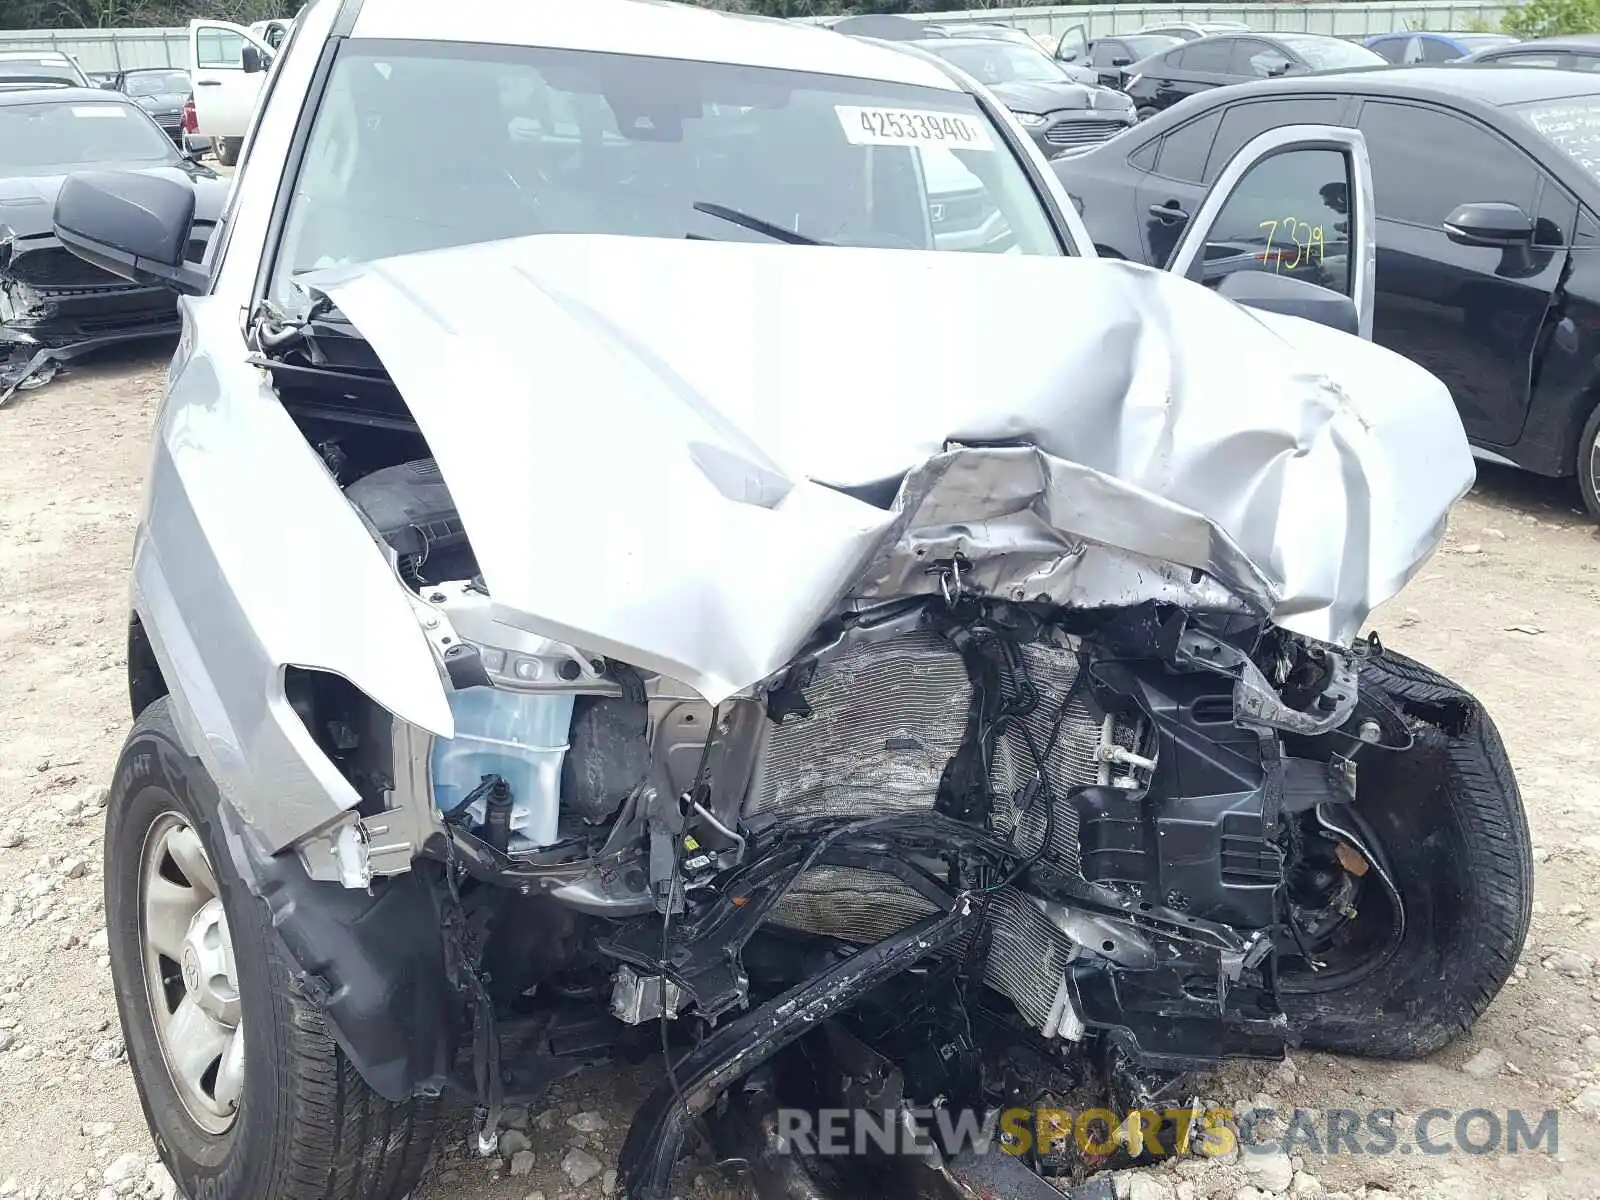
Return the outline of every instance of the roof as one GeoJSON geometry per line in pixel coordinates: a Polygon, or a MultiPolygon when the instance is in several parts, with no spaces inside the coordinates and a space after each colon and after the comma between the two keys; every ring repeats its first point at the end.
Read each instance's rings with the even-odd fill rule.
{"type": "Polygon", "coordinates": [[[8,90],[0,89],[0,106],[45,103],[108,103],[137,108],[123,93],[96,88],[72,87],[45,87],[37,90],[24,89],[8,90]]]}
{"type": "Polygon", "coordinates": [[[23,50],[0,52],[0,61],[58,61],[70,63],[71,59],[65,53],[52,50],[23,50]]]}
{"type": "Polygon", "coordinates": [[[1242,83],[1229,89],[1229,94],[1238,95],[1237,89],[1249,89],[1264,93],[1317,91],[1425,97],[1447,96],[1497,107],[1540,100],[1600,94],[1600,75],[1538,68],[1450,62],[1423,66],[1383,66],[1338,70],[1242,83]]]}
{"type": "Polygon", "coordinates": [[[800,71],[913,85],[955,92],[959,87],[935,65],[911,55],[805,23],[737,15],[660,0],[533,0],[453,0],[447,25],[441,25],[435,8],[408,0],[365,0],[352,32],[353,38],[467,42],[593,51],[800,71]]]}

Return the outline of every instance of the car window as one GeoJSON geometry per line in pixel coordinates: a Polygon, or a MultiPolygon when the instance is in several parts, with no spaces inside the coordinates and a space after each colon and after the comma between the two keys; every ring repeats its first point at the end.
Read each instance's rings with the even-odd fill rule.
{"type": "Polygon", "coordinates": [[[1462,51],[1455,45],[1443,39],[1435,38],[1420,39],[1421,45],[1421,61],[1428,63],[1452,61],[1462,56],[1462,51]]]}
{"type": "Polygon", "coordinates": [[[1329,36],[1290,33],[1278,35],[1278,40],[1312,70],[1340,69],[1382,65],[1384,60],[1369,48],[1329,36]]]}
{"type": "Polygon", "coordinates": [[[140,166],[178,162],[172,142],[144,112],[124,102],[83,101],[0,105],[0,177],[13,178],[63,173],[87,166],[140,166]]]}
{"type": "Polygon", "coordinates": [[[1574,54],[1571,60],[1570,69],[1593,72],[1600,69],[1600,57],[1583,54],[1574,54]]]}
{"type": "Polygon", "coordinates": [[[1126,52],[1133,61],[1140,61],[1158,53],[1174,43],[1174,34],[1148,34],[1130,36],[1119,41],[1126,47],[1126,52]]]}
{"type": "Polygon", "coordinates": [[[229,30],[207,27],[197,31],[197,66],[206,69],[243,69],[242,57],[246,42],[241,35],[229,30]]]}
{"type": "Polygon", "coordinates": [[[1224,73],[1228,71],[1234,46],[1234,38],[1206,41],[1195,41],[1184,48],[1182,66],[1186,70],[1224,73]]]}
{"type": "Polygon", "coordinates": [[[1524,53],[1496,55],[1486,60],[1498,64],[1525,67],[1537,67],[1558,68],[1561,64],[1562,54],[1555,52],[1533,53],[1533,52],[1524,53]]]}
{"type": "Polygon", "coordinates": [[[367,48],[350,41],[340,50],[312,127],[274,269],[273,297],[290,308],[305,298],[293,279],[306,271],[423,250],[545,233],[591,233],[772,243],[776,239],[704,210],[708,205],[823,242],[883,247],[1061,254],[1053,226],[1021,163],[970,95],[955,91],[735,65],[581,51],[418,42],[367,48]]]}
{"type": "Polygon", "coordinates": [[[1131,59],[1131,53],[1121,42],[1113,40],[1102,40],[1096,42],[1092,48],[1090,63],[1095,67],[1110,67],[1119,59],[1131,59]]]}
{"type": "Polygon", "coordinates": [[[1407,44],[1411,40],[1406,37],[1392,37],[1379,40],[1370,44],[1369,48],[1390,63],[1398,63],[1403,61],[1407,44]]]}
{"type": "Polygon", "coordinates": [[[1283,125],[1302,124],[1338,124],[1343,105],[1342,99],[1329,96],[1237,103],[1228,107],[1223,114],[1220,129],[1212,144],[1203,179],[1208,181],[1215,178],[1242,147],[1260,133],[1283,125]]]}
{"type": "Polygon", "coordinates": [[[1509,107],[1544,140],[1594,179],[1600,182],[1600,97],[1579,96],[1514,105],[1509,107]]]}
{"type": "Polygon", "coordinates": [[[986,85],[1019,82],[1059,83],[1070,78],[1056,62],[1040,51],[998,40],[993,40],[981,45],[941,45],[935,42],[927,47],[934,53],[955,65],[986,85]]]}
{"type": "Polygon", "coordinates": [[[1283,74],[1291,64],[1291,60],[1282,52],[1268,43],[1254,39],[1241,38],[1234,42],[1229,67],[1230,73],[1265,78],[1283,74]]]}
{"type": "Polygon", "coordinates": [[[1512,202],[1531,213],[1539,174],[1531,159],[1489,129],[1463,117],[1430,108],[1387,102],[1366,101],[1361,110],[1358,126],[1365,137],[1372,168],[1378,217],[1437,228],[1457,205],[1472,202],[1512,202]]]}
{"type": "Polygon", "coordinates": [[[80,81],[69,66],[52,63],[34,63],[12,60],[0,61],[0,89],[10,91],[25,90],[31,86],[78,86],[80,81]]]}
{"type": "Polygon", "coordinates": [[[1229,195],[1212,226],[1205,233],[1204,250],[1191,276],[1211,287],[1237,271],[1261,271],[1288,275],[1349,295],[1351,266],[1349,259],[1351,182],[1348,156],[1338,150],[1320,148],[1290,148],[1255,163],[1229,195]]]}
{"type": "Polygon", "coordinates": [[[1202,179],[1211,145],[1221,120],[1220,111],[1212,111],[1169,132],[1163,139],[1156,165],[1156,173],[1177,180],[1199,183],[1202,179]]]}

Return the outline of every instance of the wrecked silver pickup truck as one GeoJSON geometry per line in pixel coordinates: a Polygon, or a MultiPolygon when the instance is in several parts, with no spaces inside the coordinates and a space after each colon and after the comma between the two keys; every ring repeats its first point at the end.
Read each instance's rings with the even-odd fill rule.
{"type": "Polygon", "coordinates": [[[159,417],[134,561],[128,677],[135,721],[111,790],[105,866],[112,963],[128,1052],[161,1154],[190,1195],[399,1200],[418,1180],[446,1094],[472,1098],[489,1148],[503,1106],[611,1057],[666,1060],[616,1165],[629,1198],[666,1198],[685,1155],[747,1162],[766,1194],[859,1196],[895,1180],[923,1195],[1061,1196],[1116,1159],[1071,1137],[983,1156],[934,1130],[915,1153],[814,1154],[784,1114],[844,1110],[902,1121],[1183,1099],[1186,1074],[1230,1058],[1276,1059],[1293,1042],[1389,1057],[1429,1052],[1471,1025],[1508,976],[1528,927],[1532,866],[1521,802],[1497,732],[1473,696],[1360,631],[1431,555],[1474,467],[1447,392],[1429,373],[1371,344],[1371,178],[1359,133],[1330,127],[1276,129],[1244,147],[1190,222],[1167,272],[1095,260],[1080,223],[1020,127],[970,79],[916,54],[813,30],[652,3],[457,4],[458,41],[441,44],[419,9],[387,0],[322,0],[303,12],[246,149],[222,253],[203,275],[172,251],[194,215],[191,191],[108,175],[70,179],[54,209],[61,242],[97,266],[183,291],[184,335],[159,417]],[[1233,227],[1267,202],[1335,206],[1316,250],[1328,287],[1239,269],[1215,293],[1187,278],[1214,247],[1242,260],[1233,227]]]}

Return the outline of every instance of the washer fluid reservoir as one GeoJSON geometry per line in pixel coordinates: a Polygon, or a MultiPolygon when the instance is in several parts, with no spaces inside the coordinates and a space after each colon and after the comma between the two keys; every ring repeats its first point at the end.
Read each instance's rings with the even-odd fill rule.
{"type": "MultiPolygon", "coordinates": [[[[557,842],[561,771],[568,743],[575,699],[571,695],[522,693],[488,687],[476,687],[449,692],[448,699],[455,719],[455,737],[435,739],[431,766],[434,802],[444,814],[454,813],[487,774],[500,775],[510,787],[512,803],[510,826],[514,835],[542,847],[557,842]]],[[[483,824],[485,802],[481,797],[470,809],[474,825],[483,824]]]]}

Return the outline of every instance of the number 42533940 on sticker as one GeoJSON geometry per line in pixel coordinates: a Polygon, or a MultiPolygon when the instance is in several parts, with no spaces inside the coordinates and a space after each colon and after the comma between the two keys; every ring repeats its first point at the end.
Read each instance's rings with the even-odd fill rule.
{"type": "Polygon", "coordinates": [[[960,114],[933,110],[837,105],[835,111],[847,140],[854,144],[886,146],[927,145],[956,149],[993,151],[991,133],[982,122],[960,114]]]}

